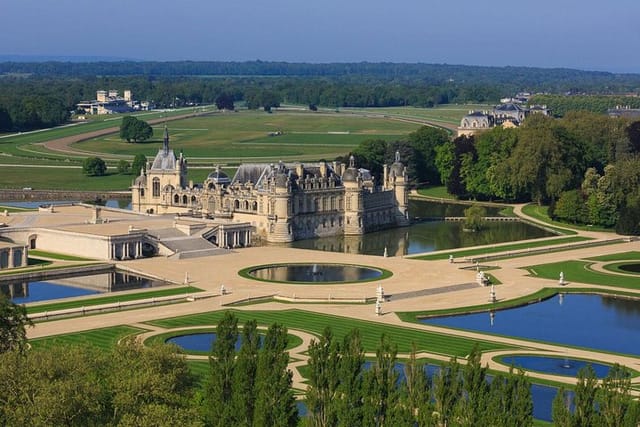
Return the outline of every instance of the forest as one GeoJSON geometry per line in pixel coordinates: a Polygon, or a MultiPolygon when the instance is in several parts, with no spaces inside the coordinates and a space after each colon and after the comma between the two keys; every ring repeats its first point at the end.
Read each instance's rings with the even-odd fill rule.
{"type": "Polygon", "coordinates": [[[436,64],[409,64],[375,63],[304,64],[256,61],[248,62],[94,62],[90,63],[58,62],[24,63],[0,62],[0,131],[22,131],[64,124],[79,101],[95,99],[96,89],[131,89],[136,99],[150,101],[159,108],[166,108],[215,103],[222,95],[251,108],[267,108],[284,103],[319,106],[327,108],[412,106],[423,107],[457,103],[497,103],[501,97],[509,97],[521,91],[557,95],[552,99],[543,95],[534,102],[549,104],[560,116],[569,110],[582,109],[599,113],[618,104],[638,106],[637,98],[612,96],[640,91],[640,75],[521,67],[488,67],[436,64]],[[586,94],[596,97],[585,102],[583,98],[586,94]]]}

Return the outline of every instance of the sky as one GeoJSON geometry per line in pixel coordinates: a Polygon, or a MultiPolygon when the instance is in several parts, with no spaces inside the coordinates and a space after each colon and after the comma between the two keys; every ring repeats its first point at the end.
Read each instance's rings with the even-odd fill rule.
{"type": "Polygon", "coordinates": [[[502,66],[560,67],[603,71],[640,73],[640,0],[543,0],[510,2],[458,0],[116,0],[79,2],[75,0],[0,0],[0,55],[75,56],[94,56],[163,61],[180,60],[241,61],[252,60],[321,63],[332,62],[410,62],[502,66]]]}

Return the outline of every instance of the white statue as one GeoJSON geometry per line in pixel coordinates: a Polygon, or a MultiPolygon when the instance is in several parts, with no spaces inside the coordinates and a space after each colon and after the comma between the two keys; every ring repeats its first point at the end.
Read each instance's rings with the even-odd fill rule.
{"type": "Polygon", "coordinates": [[[375,311],[376,315],[380,316],[382,313],[382,307],[380,301],[376,301],[375,307],[375,311]]]}
{"type": "Polygon", "coordinates": [[[222,295],[226,295],[226,289],[224,285],[225,284],[221,284],[220,290],[220,294],[222,295]]]}
{"type": "Polygon", "coordinates": [[[491,285],[490,295],[489,298],[489,302],[493,302],[492,303],[496,302],[497,299],[496,298],[495,285],[491,285]]]}
{"type": "Polygon", "coordinates": [[[564,274],[561,270],[559,277],[559,285],[565,285],[564,274]]]}

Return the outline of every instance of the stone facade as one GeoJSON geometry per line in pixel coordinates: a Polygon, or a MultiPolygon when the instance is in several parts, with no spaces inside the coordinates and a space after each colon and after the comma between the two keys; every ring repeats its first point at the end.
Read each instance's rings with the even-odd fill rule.
{"type": "Polygon", "coordinates": [[[9,239],[5,238],[0,238],[0,270],[3,270],[13,268],[26,267],[28,264],[28,246],[16,243],[9,239]]]}
{"type": "Polygon", "coordinates": [[[154,159],[133,183],[131,189],[133,210],[152,214],[180,213],[203,217],[251,223],[260,237],[271,242],[285,242],[322,236],[347,235],[359,235],[384,228],[408,225],[408,176],[398,154],[392,166],[385,165],[383,183],[376,183],[368,170],[356,168],[352,157],[349,164],[320,162],[311,164],[241,164],[232,179],[216,168],[201,185],[187,182],[187,161],[181,153],[178,157],[169,147],[169,132],[165,129],[164,144],[154,159]]]}

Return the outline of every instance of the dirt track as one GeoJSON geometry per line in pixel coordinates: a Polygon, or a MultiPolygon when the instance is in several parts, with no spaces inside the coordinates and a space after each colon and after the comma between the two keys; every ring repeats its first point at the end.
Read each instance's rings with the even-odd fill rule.
{"type": "MultiPolygon", "coordinates": [[[[116,126],[100,130],[48,141],[43,143],[39,143],[39,145],[44,145],[48,150],[73,155],[85,155],[89,154],[93,155],[98,153],[95,153],[72,149],[71,144],[119,132],[119,126],[116,126]]],[[[147,123],[151,124],[155,124],[199,116],[213,114],[210,112],[204,113],[191,113],[187,114],[148,120],[147,123]]],[[[131,157],[129,156],[109,155],[113,157],[131,157]]],[[[100,153],[99,154],[104,155],[104,153],[100,153]]]]}

